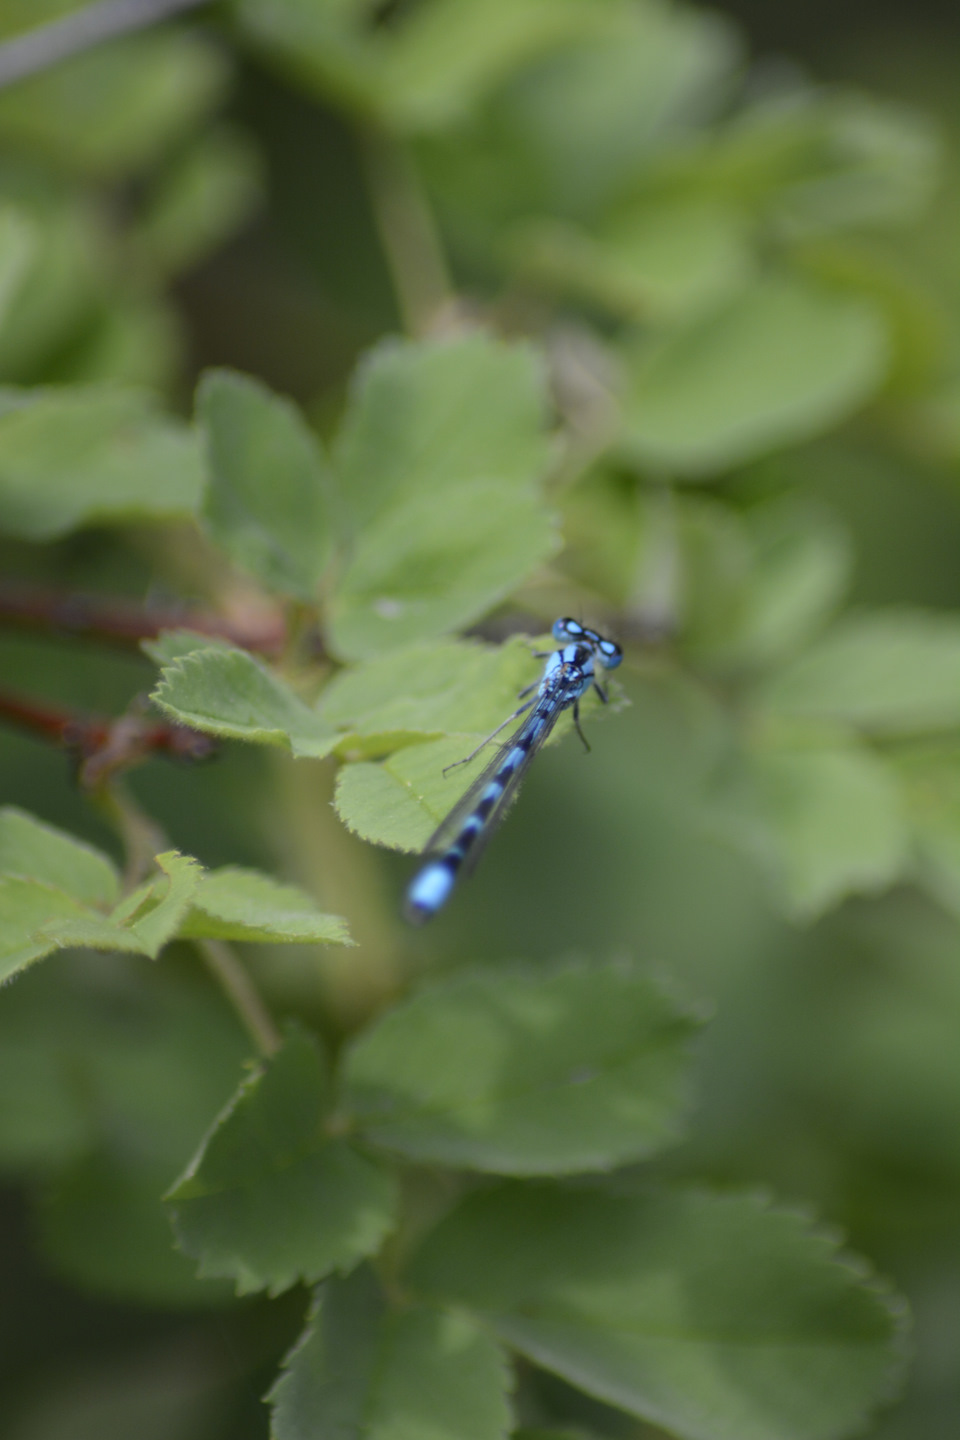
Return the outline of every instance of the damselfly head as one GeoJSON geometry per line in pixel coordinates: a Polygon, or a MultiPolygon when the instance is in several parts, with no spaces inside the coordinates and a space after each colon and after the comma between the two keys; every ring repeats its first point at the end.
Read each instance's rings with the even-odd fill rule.
{"type": "Polygon", "coordinates": [[[622,662],[623,652],[618,643],[600,636],[598,632],[590,629],[571,617],[563,617],[555,621],[552,630],[553,639],[563,642],[582,642],[590,646],[600,664],[607,669],[614,669],[622,662]]]}

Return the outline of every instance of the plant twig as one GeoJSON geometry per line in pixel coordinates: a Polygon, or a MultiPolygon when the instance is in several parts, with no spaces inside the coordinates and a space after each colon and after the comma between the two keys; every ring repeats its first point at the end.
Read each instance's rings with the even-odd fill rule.
{"type": "Polygon", "coordinates": [[[281,1046],[282,1038],[247,972],[232,947],[223,941],[214,939],[196,939],[194,943],[208,968],[231,1002],[261,1053],[266,1056],[273,1054],[281,1046]]]}
{"type": "Polygon", "coordinates": [[[95,789],[116,772],[130,768],[154,753],[181,760],[203,760],[215,753],[217,746],[213,738],[187,727],[149,719],[138,706],[119,718],[91,715],[0,691],[0,719],[60,746],[74,754],[79,760],[81,785],[86,789],[95,789]]]}
{"type": "Polygon", "coordinates": [[[452,307],[454,292],[436,225],[412,159],[401,143],[383,132],[368,132],[360,138],[373,212],[405,327],[413,335],[428,334],[452,307]]]}
{"type": "Polygon", "coordinates": [[[100,0],[86,8],[28,31],[0,45],[0,89],[50,68],[76,54],[109,40],[165,20],[179,13],[206,4],[209,0],[100,0]]]}
{"type": "Polygon", "coordinates": [[[125,857],[124,888],[129,893],[153,871],[155,856],[169,848],[167,837],[161,826],[144,812],[116,777],[112,777],[92,792],[93,802],[119,836],[125,857]]]}
{"type": "Polygon", "coordinates": [[[176,607],[161,608],[118,598],[107,598],[8,583],[0,585],[0,624],[31,632],[68,634],[87,638],[126,649],[136,649],[142,640],[155,639],[162,631],[184,629],[228,641],[243,648],[273,657],[282,653],[286,643],[286,628],[279,610],[275,617],[264,613],[257,623],[240,624],[208,611],[176,607]]]}

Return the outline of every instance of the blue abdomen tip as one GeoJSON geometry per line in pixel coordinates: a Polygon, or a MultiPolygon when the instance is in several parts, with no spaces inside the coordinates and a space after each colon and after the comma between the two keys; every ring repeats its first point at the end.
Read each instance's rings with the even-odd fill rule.
{"type": "Polygon", "coordinates": [[[455,876],[449,866],[441,861],[434,861],[424,866],[414,878],[407,892],[405,907],[405,916],[411,923],[420,924],[432,917],[446,902],[453,888],[455,876]]]}

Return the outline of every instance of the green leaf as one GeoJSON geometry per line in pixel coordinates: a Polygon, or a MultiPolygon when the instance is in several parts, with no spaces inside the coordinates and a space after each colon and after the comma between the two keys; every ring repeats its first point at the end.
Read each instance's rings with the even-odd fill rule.
{"type": "Polygon", "coordinates": [[[194,439],[181,423],[157,414],[145,393],[106,386],[26,392],[0,414],[0,528],[28,540],[50,540],[85,524],[184,517],[197,510],[201,487],[199,456],[194,439]]]}
{"type": "Polygon", "coordinates": [[[33,938],[37,942],[44,942],[44,954],[53,949],[72,948],[82,948],[102,950],[115,950],[137,954],[149,954],[146,946],[133,930],[97,914],[88,914],[74,918],[64,918],[40,927],[33,938]]]}
{"type": "Polygon", "coordinates": [[[6,312],[28,272],[36,251],[37,239],[36,230],[27,213],[19,207],[5,204],[0,207],[0,329],[2,327],[6,312]]]}
{"type": "Polygon", "coordinates": [[[482,734],[454,737],[401,749],[381,764],[357,763],[342,767],[336,780],[335,807],[343,822],[363,839],[392,848],[415,852],[421,850],[433,831],[472,782],[489,756],[482,753],[477,759],[445,776],[443,770],[463,759],[484,739],[482,734]]]}
{"type": "Polygon", "coordinates": [[[56,375],[66,382],[79,385],[117,384],[163,391],[173,388],[182,363],[182,331],[179,317],[170,303],[159,294],[143,293],[121,296],[92,315],[82,340],[56,375]]]}
{"type": "MultiPolygon", "coordinates": [[[[334,804],[340,817],[351,830],[370,842],[405,851],[420,851],[432,833],[491,758],[493,751],[485,747],[469,764],[459,763],[489,736],[488,732],[456,735],[425,743],[408,745],[396,751],[380,764],[361,762],[342,766],[337,778],[334,804]]],[[[573,724],[569,714],[561,716],[549,744],[567,734],[573,724]]],[[[581,714],[596,715],[601,703],[590,698],[581,704],[581,714]]]]}
{"type": "Polygon", "coordinates": [[[312,1440],[322,1428],[334,1440],[359,1434],[376,1366],[380,1328],[385,1317],[385,1300],[375,1277],[364,1265],[345,1278],[333,1277],[316,1290],[305,1328],[294,1349],[283,1360],[281,1374],[266,1398],[272,1407],[271,1435],[277,1440],[312,1440]]]}
{"type": "Polygon", "coordinates": [[[202,879],[202,869],[196,860],[171,850],[156,857],[156,862],[166,878],[154,881],[150,891],[133,914],[125,918],[130,929],[145,953],[155,958],[166,943],[175,936],[190,908],[202,879]]]}
{"type": "Polygon", "coordinates": [[[635,1194],[513,1183],[470,1196],[429,1236],[412,1266],[409,1281],[424,1293],[463,1305],[478,1313],[508,1345],[585,1391],[688,1440],[839,1440],[864,1425],[871,1409],[888,1394],[902,1358],[903,1306],[866,1277],[862,1263],[842,1255],[833,1241],[795,1213],[773,1210],[757,1197],[674,1191],[635,1194]]]}
{"type": "Polygon", "coordinates": [[[636,461],[688,478],[709,475],[777,448],[815,436],[855,411],[878,390],[887,370],[889,351],[885,327],[879,311],[868,301],[793,278],[773,276],[749,288],[718,313],[639,351],[633,359],[625,412],[624,451],[636,461]]]}
{"type": "Polygon", "coordinates": [[[699,495],[675,495],[669,492],[666,497],[654,495],[637,505],[642,525],[637,572],[638,593],[653,595],[653,605],[665,605],[667,615],[674,606],[679,612],[680,639],[684,652],[692,656],[697,666],[711,662],[727,663],[745,613],[751,575],[751,548],[744,523],[729,507],[699,495]],[[664,587],[664,556],[675,551],[678,578],[675,598],[664,587]]]}
{"type": "Polygon", "coordinates": [[[251,378],[224,369],[205,372],[197,393],[197,417],[205,448],[208,483],[205,504],[206,524],[212,536],[239,566],[258,578],[268,589],[306,601],[311,600],[330,555],[332,540],[328,499],[331,482],[318,442],[294,405],[251,378]]]}
{"type": "Polygon", "coordinates": [[[182,1179],[168,1193],[180,1247],[200,1261],[199,1275],[234,1278],[239,1293],[266,1288],[275,1295],[300,1280],[315,1281],[335,1269],[346,1271],[377,1250],[394,1222],[395,1188],[391,1175],[347,1142],[328,1133],[325,1123],[329,1089],[325,1066],[316,1043],[303,1032],[292,1032],[279,1052],[242,1086],[182,1179]]]}
{"type": "Polygon", "coordinates": [[[257,871],[229,867],[204,874],[192,899],[192,908],[177,932],[184,938],[208,937],[242,941],[352,944],[344,922],[340,917],[323,913],[306,893],[294,886],[281,884],[257,871]]]}
{"type": "MultiPolygon", "coordinates": [[[[825,623],[839,603],[848,582],[853,559],[848,537],[831,512],[793,497],[767,502],[738,516],[728,504],[689,494],[671,497],[668,522],[676,538],[682,583],[679,595],[682,648],[698,664],[756,673],[792,655],[825,623]]],[[[639,584],[656,585],[659,512],[648,505],[647,533],[639,584]]]]}
{"type": "Polygon", "coordinates": [[[736,654],[754,665],[768,664],[796,650],[818,630],[838,605],[848,585],[853,565],[851,539],[831,512],[814,505],[791,501],[766,504],[748,517],[748,532],[753,551],[753,563],[745,608],[736,639],[736,654]]]}
{"type": "Polygon", "coordinates": [[[646,1157],[676,1138],[686,1097],[689,1042],[697,1022],[634,965],[617,961],[604,965],[570,965],[553,973],[499,970],[459,976],[429,988],[382,1016],[353,1043],[344,1062],[344,1100],[361,1132],[372,1142],[420,1162],[523,1176],[604,1169],[646,1157]]]}
{"type": "Polygon", "coordinates": [[[58,166],[100,178],[117,179],[149,163],[191,129],[222,97],[227,73],[222,51],[193,32],[169,30],[118,40],[70,58],[6,89],[0,95],[0,134],[6,144],[51,158],[58,166]]]}
{"type": "Polygon", "coordinates": [[[503,1440],[511,1426],[507,1398],[511,1380],[503,1351],[493,1338],[468,1316],[421,1305],[407,1310],[387,1321],[380,1343],[380,1356],[369,1422],[371,1436],[401,1436],[414,1440],[430,1433],[456,1440],[503,1440]]]}
{"type": "Polygon", "coordinates": [[[274,1440],[312,1440],[321,1434],[331,1440],[361,1435],[370,1440],[504,1440],[510,1425],[508,1402],[509,1376],[502,1350],[470,1317],[419,1304],[394,1314],[388,1313],[373,1275],[363,1267],[344,1280],[332,1279],[319,1288],[303,1337],[284,1362],[284,1372],[270,1393],[274,1440]]]}
{"type": "Polygon", "coordinates": [[[185,653],[162,671],[160,682],[150,697],[155,705],[181,723],[209,733],[262,744],[285,746],[297,757],[322,758],[333,750],[340,737],[279,677],[245,651],[220,644],[185,653]]]}
{"type": "Polygon", "coordinates": [[[960,621],[953,616],[894,609],[852,616],[840,622],[820,642],[770,678],[763,691],[763,702],[780,713],[796,717],[851,724],[877,736],[904,735],[950,728],[960,723],[960,621]]]}
{"type": "Polygon", "coordinates": [[[420,851],[440,821],[467,786],[449,787],[450,805],[430,808],[424,804],[422,793],[428,785],[440,788],[439,779],[443,768],[463,758],[483,736],[467,738],[461,743],[454,739],[402,749],[382,764],[363,762],[346,765],[337,773],[335,807],[344,824],[363,839],[395,849],[413,852],[420,851]]]}
{"type": "Polygon", "coordinates": [[[0,981],[5,980],[34,961],[50,953],[58,947],[57,933],[72,922],[89,918],[92,913],[79,902],[61,890],[37,881],[5,876],[0,881],[0,981]]]}
{"type": "Polygon", "coordinates": [[[458,733],[490,733],[516,706],[516,693],[537,676],[539,663],[532,658],[531,643],[518,635],[497,648],[470,641],[446,641],[393,651],[340,673],[324,690],[316,711],[326,721],[344,732],[337,750],[351,755],[384,753],[414,741],[458,733]]]}
{"type": "Polygon", "coordinates": [[[193,268],[209,254],[219,248],[250,213],[261,197],[261,167],[257,153],[244,136],[224,126],[202,133],[185,153],[177,154],[155,179],[132,229],[130,240],[150,268],[164,276],[193,268]]]}
{"type": "Polygon", "coordinates": [[[702,195],[649,198],[620,207],[591,233],[567,222],[551,220],[529,222],[512,237],[511,250],[521,267],[540,280],[604,306],[615,314],[642,322],[674,322],[695,317],[744,285],[754,268],[745,216],[732,206],[702,195]]]}
{"type": "Polygon", "coordinates": [[[29,879],[10,872],[0,879],[0,919],[3,924],[3,949],[0,953],[0,979],[57,949],[125,950],[154,958],[173,937],[189,909],[203,873],[197,861],[174,850],[156,857],[162,874],[118,901],[109,917],[94,908],[117,898],[118,879],[107,857],[11,807],[0,813],[0,875],[8,864],[29,864],[37,873],[29,879]],[[12,862],[4,858],[15,848],[12,862]]]}
{"type": "Polygon", "coordinates": [[[424,0],[397,26],[381,58],[379,80],[382,109],[392,124],[401,129],[418,131],[442,128],[467,115],[496,84],[540,54],[595,27],[595,5],[592,0],[491,0],[479,9],[473,0],[424,0]]]}
{"type": "Polygon", "coordinates": [[[313,90],[328,95],[388,129],[415,132],[443,126],[474,109],[493,86],[542,51],[592,26],[594,6],[587,0],[500,0],[485,8],[481,24],[471,0],[427,0],[386,29],[369,25],[370,5],[364,0],[282,0],[266,7],[251,0],[236,0],[235,8],[241,24],[313,90]]]}
{"type": "Polygon", "coordinates": [[[765,845],[767,863],[777,872],[788,912],[797,919],[812,920],[849,894],[874,894],[892,884],[904,871],[908,857],[908,835],[900,797],[892,771],[882,760],[851,744],[830,747],[762,752],[752,757],[763,807],[770,827],[771,844],[765,845]]]}
{"type": "Polygon", "coordinates": [[[119,877],[113,863],[102,852],[56,828],[47,825],[16,807],[8,806],[0,809],[0,874],[36,880],[60,890],[87,905],[106,907],[116,902],[119,896],[119,877]]]}
{"type": "Polygon", "coordinates": [[[455,247],[484,272],[501,271],[521,228],[532,219],[550,219],[590,227],[614,207],[645,189],[652,204],[650,173],[671,183],[679,149],[680,182],[685,183],[691,139],[733,91],[741,60],[741,42],[732,24],[714,13],[671,5],[610,2],[593,5],[591,33],[535,58],[496,92],[471,123],[421,139],[418,158],[455,247]]]}
{"type": "Polygon", "coordinates": [[[0,1162],[4,1170],[36,1175],[107,1147],[117,1163],[164,1167],[151,1200],[166,1247],[171,1256],[169,1229],[158,1198],[185,1165],[205,1127],[233,1092],[239,1068],[250,1050],[249,1038],[219,992],[197,965],[132,966],[126,954],[57,954],[3,989],[0,1007],[0,1162]]]}
{"type": "Polygon", "coordinates": [[[329,625],[330,645],[344,658],[363,659],[396,647],[439,636],[471,623],[508,596],[530,572],[552,555],[560,543],[551,518],[532,489],[501,479],[473,479],[441,491],[415,494],[381,514],[362,534],[331,603],[329,625]]]}
{"type": "Polygon", "coordinates": [[[914,218],[930,200],[937,182],[940,158],[939,138],[926,118],[899,105],[856,94],[810,88],[769,98],[741,112],[714,141],[703,180],[764,214],[780,233],[796,238],[821,235],[856,226],[893,223],[914,218]]]}
{"type": "MultiPolygon", "coordinates": [[[[489,731],[463,734],[401,748],[379,764],[361,762],[342,766],[337,778],[334,804],[340,817],[349,828],[370,842],[406,851],[419,851],[495,752],[486,746],[469,764],[459,763],[489,736],[489,731]]],[[[569,712],[561,716],[548,745],[565,736],[573,726],[569,712]]],[[[595,717],[602,707],[594,697],[587,697],[581,704],[581,716],[595,717]]],[[[498,719],[504,720],[511,712],[508,708],[498,719]]]]}
{"type": "Polygon", "coordinates": [[[728,89],[740,59],[741,43],[732,25],[716,14],[671,5],[596,5],[596,34],[556,51],[525,70],[504,92],[497,117],[511,152],[524,160],[529,193],[531,168],[547,212],[583,217],[594,214],[624,191],[658,149],[684,136],[714,110],[728,89]]]}
{"type": "Polygon", "coordinates": [[[12,198],[32,232],[32,245],[24,273],[14,290],[7,293],[6,306],[0,333],[0,379],[7,383],[42,373],[52,353],[57,353],[90,323],[92,313],[101,302],[103,229],[96,215],[78,198],[49,194],[44,196],[17,191],[12,198]]]}
{"type": "Polygon", "coordinates": [[[265,7],[260,0],[232,0],[231,10],[241,31],[250,37],[258,49],[272,56],[311,90],[332,95],[335,100],[366,117],[380,113],[378,50],[365,32],[363,22],[369,8],[368,0],[277,0],[265,7]]]}
{"type": "Polygon", "coordinates": [[[25,852],[48,877],[24,879],[11,874],[0,880],[0,921],[3,927],[3,945],[0,954],[0,979],[57,949],[68,947],[126,951],[156,957],[164,945],[175,936],[201,878],[202,870],[194,859],[170,851],[155,858],[163,876],[148,881],[118,902],[109,917],[93,907],[104,900],[104,890],[111,881],[115,891],[117,879],[105,857],[16,811],[7,811],[0,817],[0,855],[5,842],[26,840],[25,852]],[[51,882],[58,876],[61,888],[51,882]]]}
{"type": "Polygon", "coordinates": [[[546,384],[541,361],[530,346],[500,342],[478,332],[452,341],[385,341],[372,350],[357,372],[351,399],[334,457],[344,494],[357,521],[362,524],[384,508],[408,497],[421,496],[438,504],[468,482],[495,479],[520,489],[543,472],[549,457],[546,433],[546,384]]]}

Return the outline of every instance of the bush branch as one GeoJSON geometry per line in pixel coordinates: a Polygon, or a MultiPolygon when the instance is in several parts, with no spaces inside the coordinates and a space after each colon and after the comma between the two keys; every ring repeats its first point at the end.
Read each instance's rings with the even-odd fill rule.
{"type": "Polygon", "coordinates": [[[129,893],[148,877],[154,869],[155,857],[169,848],[169,843],[161,826],[141,808],[117,778],[113,777],[98,787],[91,796],[94,804],[119,836],[125,857],[124,876],[124,891],[129,893]]]}
{"type": "Polygon", "coordinates": [[[156,754],[179,760],[202,760],[215,753],[217,741],[188,727],[152,720],[137,706],[118,718],[91,715],[0,691],[0,719],[62,747],[78,757],[80,785],[89,790],[97,789],[112,776],[156,754]]]}
{"type": "Polygon", "coordinates": [[[243,648],[272,657],[282,655],[286,642],[286,628],[279,611],[275,618],[265,615],[260,623],[240,625],[210,612],[176,607],[160,608],[119,599],[107,599],[7,583],[0,586],[0,624],[27,631],[81,636],[126,649],[135,649],[143,640],[154,639],[165,630],[185,629],[228,641],[243,648]]]}

